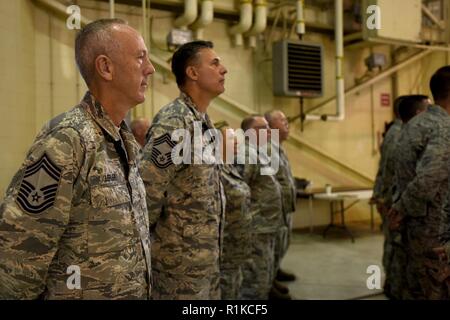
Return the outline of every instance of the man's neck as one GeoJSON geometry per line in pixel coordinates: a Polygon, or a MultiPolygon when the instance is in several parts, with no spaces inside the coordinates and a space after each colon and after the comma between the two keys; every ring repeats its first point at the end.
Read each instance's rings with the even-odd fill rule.
{"type": "Polygon", "coordinates": [[[118,99],[110,94],[106,94],[101,90],[97,90],[93,88],[89,90],[95,98],[102,106],[116,127],[120,127],[121,122],[123,121],[126,115],[130,108],[124,104],[118,99]]]}
{"type": "Polygon", "coordinates": [[[450,101],[444,100],[442,101],[435,101],[435,103],[441,107],[450,115],[450,101]]]}
{"type": "Polygon", "coordinates": [[[198,111],[202,113],[206,113],[210,103],[212,99],[206,94],[202,92],[196,88],[188,87],[186,87],[181,90],[185,93],[190,97],[192,101],[195,105],[198,111]]]}

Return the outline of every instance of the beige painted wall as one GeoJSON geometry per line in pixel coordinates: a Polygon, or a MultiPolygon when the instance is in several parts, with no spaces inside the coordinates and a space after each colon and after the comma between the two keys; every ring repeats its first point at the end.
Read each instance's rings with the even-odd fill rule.
{"type": "Polygon", "coordinates": [[[33,14],[34,9],[30,2],[26,0],[7,1],[3,0],[0,3],[0,95],[1,99],[0,108],[1,125],[0,130],[0,144],[1,148],[0,159],[0,192],[3,193],[14,173],[17,169],[35,135],[35,74],[36,70],[34,61],[35,49],[34,43],[35,39],[33,14]]]}
{"type": "MultiPolygon", "coordinates": [[[[65,21],[26,0],[0,1],[0,34],[2,38],[0,56],[0,93],[2,98],[1,111],[6,117],[0,129],[0,142],[4,151],[0,156],[0,192],[3,193],[13,174],[20,164],[35,134],[48,119],[71,108],[80,100],[86,88],[75,67],[73,49],[75,31],[66,29],[65,21]]],[[[292,124],[291,130],[316,148],[370,177],[375,177],[379,158],[378,149],[379,139],[385,122],[390,121],[392,116],[391,108],[380,107],[380,93],[390,93],[392,101],[391,78],[387,79],[346,98],[346,120],[341,122],[307,122],[302,133],[298,122],[292,124]]],[[[255,112],[264,112],[274,107],[282,109],[289,116],[296,116],[299,111],[298,99],[273,97],[271,87],[272,83],[270,53],[263,52],[260,45],[257,51],[244,47],[237,48],[232,45],[228,32],[229,22],[217,20],[205,30],[205,38],[214,41],[216,50],[222,58],[228,70],[225,94],[255,112]]],[[[287,144],[286,148],[290,157],[295,175],[312,180],[316,188],[328,183],[337,186],[358,184],[355,180],[332,166],[327,166],[303,149],[287,144]]],[[[428,92],[428,79],[438,67],[448,63],[447,54],[436,53],[398,73],[398,94],[428,92]]],[[[136,107],[131,115],[150,117],[179,94],[173,78],[168,72],[159,68],[154,76],[144,105],[136,107]]],[[[172,26],[175,15],[171,12],[151,10],[151,33],[147,42],[152,53],[167,61],[172,53],[165,50],[166,36],[172,26]]],[[[309,33],[304,40],[321,42],[325,49],[325,95],[320,99],[305,100],[306,110],[335,94],[334,71],[334,41],[328,36],[309,33]]],[[[352,86],[365,72],[364,59],[369,53],[369,49],[345,51],[345,73],[346,87],[352,86]]],[[[109,16],[108,4],[94,1],[79,0],[83,15],[90,19],[109,16]]],[[[131,25],[142,31],[141,8],[116,4],[116,16],[128,20],[131,25]]],[[[240,119],[223,111],[214,103],[209,112],[214,120],[227,119],[233,126],[239,126],[240,119]]],[[[307,21],[326,23],[333,19],[330,12],[307,9],[307,21]]],[[[348,220],[364,220],[369,218],[368,206],[362,204],[349,211],[348,220]]],[[[299,209],[294,226],[301,227],[309,224],[309,215],[307,210],[299,209]]],[[[327,210],[317,209],[315,223],[324,225],[328,220],[327,210]]],[[[334,113],[335,103],[331,103],[317,112],[334,113]]],[[[389,59],[389,47],[377,46],[373,51],[385,53],[389,59]]],[[[218,4],[231,6],[229,1],[220,0],[218,4]]],[[[278,39],[280,34],[276,33],[274,39],[278,39]]],[[[268,33],[261,39],[267,39],[268,33]]]]}

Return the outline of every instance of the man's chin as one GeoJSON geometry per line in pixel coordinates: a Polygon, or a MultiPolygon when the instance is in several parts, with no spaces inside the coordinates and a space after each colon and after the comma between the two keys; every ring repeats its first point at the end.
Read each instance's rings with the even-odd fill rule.
{"type": "Polygon", "coordinates": [[[146,98],[145,95],[146,94],[143,94],[139,96],[136,101],[136,104],[140,104],[144,103],[146,98]]]}

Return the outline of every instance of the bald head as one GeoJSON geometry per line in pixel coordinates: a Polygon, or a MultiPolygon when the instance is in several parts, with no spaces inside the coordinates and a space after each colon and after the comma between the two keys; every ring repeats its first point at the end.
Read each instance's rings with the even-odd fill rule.
{"type": "Polygon", "coordinates": [[[146,142],[146,135],[150,126],[150,122],[148,119],[144,118],[140,118],[133,120],[131,123],[131,129],[134,136],[137,142],[143,147],[145,146],[146,142]]]}
{"type": "Polygon", "coordinates": [[[289,134],[289,124],[287,118],[283,112],[279,110],[271,110],[273,111],[265,112],[264,116],[268,123],[271,129],[278,129],[279,131],[279,136],[282,143],[284,141],[288,138],[289,134]]]}
{"type": "Polygon", "coordinates": [[[120,52],[120,42],[115,39],[117,32],[124,28],[129,29],[133,29],[128,26],[126,21],[119,19],[100,19],[88,24],[77,34],[75,42],[75,57],[77,65],[82,76],[88,86],[91,84],[95,74],[95,59],[100,55],[105,55],[110,57],[114,55],[114,53],[120,52]]]}

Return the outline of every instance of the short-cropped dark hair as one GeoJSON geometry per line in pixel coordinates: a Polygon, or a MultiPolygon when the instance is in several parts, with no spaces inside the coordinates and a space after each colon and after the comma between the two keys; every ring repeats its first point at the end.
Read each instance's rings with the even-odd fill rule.
{"type": "Polygon", "coordinates": [[[256,117],[262,117],[261,115],[257,114],[252,114],[243,119],[241,123],[241,128],[244,132],[245,131],[249,129],[253,127],[252,126],[254,122],[256,117]]]}
{"type": "Polygon", "coordinates": [[[410,95],[405,97],[404,97],[400,103],[399,108],[399,112],[401,120],[406,123],[410,120],[420,111],[425,109],[428,105],[427,99],[429,99],[429,97],[425,95],[410,95]]]}
{"type": "Polygon", "coordinates": [[[173,54],[171,67],[172,71],[175,76],[177,84],[180,87],[184,85],[186,81],[186,68],[189,66],[197,59],[199,51],[206,48],[213,49],[213,42],[209,41],[198,40],[198,41],[189,42],[183,45],[173,54]]]}
{"type": "Polygon", "coordinates": [[[444,66],[436,71],[433,75],[430,80],[430,89],[432,93],[434,100],[444,100],[448,98],[450,91],[450,66],[444,66]]]}

